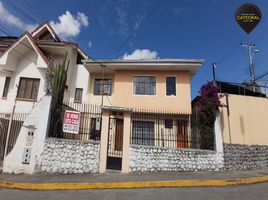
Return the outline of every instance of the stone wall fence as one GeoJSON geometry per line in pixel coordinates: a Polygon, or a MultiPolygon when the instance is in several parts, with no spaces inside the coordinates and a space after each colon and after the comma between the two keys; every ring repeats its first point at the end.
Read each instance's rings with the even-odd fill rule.
{"type": "Polygon", "coordinates": [[[253,145],[233,144],[224,144],[224,159],[225,169],[228,170],[242,170],[259,169],[268,168],[268,145],[253,145]]]}
{"type": "Polygon", "coordinates": [[[70,140],[66,139],[50,138],[46,138],[45,145],[42,158],[41,172],[50,173],[61,173],[65,174],[82,173],[98,173],[99,169],[99,155],[100,147],[99,142],[86,141],[70,140]]]}
{"type": "Polygon", "coordinates": [[[218,115],[215,122],[215,150],[186,149],[180,148],[157,147],[153,146],[131,145],[130,148],[130,172],[147,172],[170,171],[216,171],[223,170],[224,168],[223,146],[220,122],[220,116],[218,115]]]}

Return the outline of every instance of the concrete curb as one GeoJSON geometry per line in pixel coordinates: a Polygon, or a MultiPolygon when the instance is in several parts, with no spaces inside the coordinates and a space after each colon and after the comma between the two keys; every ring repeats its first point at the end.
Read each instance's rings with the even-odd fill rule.
{"type": "Polygon", "coordinates": [[[247,178],[238,179],[230,180],[232,179],[218,180],[185,180],[163,181],[154,181],[132,182],[124,182],[90,183],[22,183],[8,182],[0,180],[0,188],[16,189],[29,190],[74,190],[97,189],[123,189],[146,188],[150,188],[173,187],[217,187],[228,186],[239,185],[259,183],[268,181],[268,176],[261,177],[247,178]]]}

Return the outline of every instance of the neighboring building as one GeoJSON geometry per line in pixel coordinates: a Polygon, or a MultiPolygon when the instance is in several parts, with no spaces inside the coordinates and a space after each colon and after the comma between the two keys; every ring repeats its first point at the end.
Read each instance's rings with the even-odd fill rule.
{"type": "MultiPolygon", "coordinates": [[[[219,81],[216,81],[215,83],[219,89],[219,98],[221,103],[221,107],[219,107],[221,121],[221,125],[223,136],[223,142],[226,143],[245,144],[249,145],[254,144],[268,144],[268,138],[267,134],[268,125],[265,120],[268,116],[268,100],[265,94],[258,92],[254,92],[243,85],[219,81]]],[[[195,115],[198,115],[197,104],[199,100],[199,96],[198,96],[192,100],[193,118],[192,122],[196,120],[195,115]]],[[[192,123],[193,129],[197,122],[196,122],[192,123]]]]}
{"type": "Polygon", "coordinates": [[[0,93],[1,97],[0,102],[0,112],[11,112],[16,98],[16,112],[29,112],[40,99],[46,94],[47,86],[47,82],[46,75],[48,67],[51,64],[55,65],[61,62],[65,54],[68,53],[67,59],[70,62],[65,93],[65,101],[78,102],[85,102],[87,92],[89,75],[87,71],[83,66],[81,60],[86,59],[87,57],[77,44],[61,40],[54,31],[47,21],[37,28],[31,33],[26,32],[19,37],[0,37],[0,93]]]}
{"type": "MultiPolygon", "coordinates": [[[[268,100],[265,94],[258,92],[254,92],[245,86],[226,82],[216,81],[216,84],[219,88],[219,97],[221,104],[219,108],[219,113],[220,131],[222,134],[223,145],[224,149],[225,167],[227,169],[233,170],[242,169],[253,169],[264,168],[268,166],[268,158],[267,154],[268,148],[268,133],[267,135],[268,125],[267,121],[268,117],[268,100]]],[[[200,97],[196,97],[192,102],[193,112],[192,129],[196,128],[197,122],[196,122],[198,114],[197,103],[200,97]]]]}

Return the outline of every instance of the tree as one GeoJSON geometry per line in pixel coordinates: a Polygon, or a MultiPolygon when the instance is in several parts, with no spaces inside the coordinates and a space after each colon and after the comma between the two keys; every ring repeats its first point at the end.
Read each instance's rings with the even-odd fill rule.
{"type": "Polygon", "coordinates": [[[63,119],[62,118],[62,105],[64,97],[64,92],[66,84],[67,76],[69,65],[69,59],[67,62],[67,53],[66,53],[62,62],[57,64],[56,66],[51,65],[48,72],[49,92],[52,97],[51,107],[50,114],[50,125],[49,136],[52,137],[56,137],[61,138],[62,136],[62,131],[61,131],[63,119]]]}
{"type": "Polygon", "coordinates": [[[219,110],[220,102],[218,95],[219,90],[217,86],[216,86],[211,82],[209,82],[201,87],[200,94],[200,98],[198,102],[197,106],[199,113],[198,121],[199,123],[201,142],[201,148],[208,149],[214,149],[214,127],[216,116],[219,110]]]}

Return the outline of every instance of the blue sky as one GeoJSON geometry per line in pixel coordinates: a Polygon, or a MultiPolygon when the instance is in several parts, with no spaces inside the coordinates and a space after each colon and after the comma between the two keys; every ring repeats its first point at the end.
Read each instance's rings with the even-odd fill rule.
{"type": "MultiPolygon", "coordinates": [[[[9,33],[19,35],[26,29],[30,30],[39,23],[47,20],[51,22],[61,36],[65,39],[77,42],[90,56],[96,59],[101,58],[110,58],[137,57],[141,56],[151,58],[192,58],[205,59],[205,62],[192,81],[192,97],[196,96],[202,84],[212,79],[211,65],[212,61],[217,63],[216,73],[217,79],[224,81],[239,82],[249,80],[248,57],[246,49],[240,46],[240,42],[249,43],[254,43],[260,52],[254,56],[255,74],[259,75],[268,70],[268,62],[267,58],[268,52],[268,0],[201,0],[116,0],[48,0],[44,1],[30,0],[0,0],[0,27],[9,33]],[[234,15],[237,8],[242,4],[250,2],[256,4],[262,12],[262,20],[253,31],[248,34],[243,31],[236,22],[234,15]]],[[[259,83],[263,85],[268,81],[259,83]]]]}

